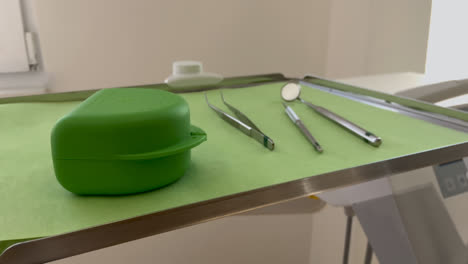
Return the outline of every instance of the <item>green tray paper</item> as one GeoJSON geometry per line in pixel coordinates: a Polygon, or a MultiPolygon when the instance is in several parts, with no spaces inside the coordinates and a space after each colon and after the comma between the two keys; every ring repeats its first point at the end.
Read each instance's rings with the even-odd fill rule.
{"type": "MultiPolygon", "coordinates": [[[[301,97],[331,110],[365,127],[383,139],[382,145],[378,148],[373,147],[298,102],[289,103],[324,148],[324,153],[318,154],[286,115],[280,99],[280,88],[284,83],[277,83],[254,87],[225,90],[224,95],[227,100],[249,116],[277,144],[274,151],[268,150],[221,119],[206,105],[203,93],[192,93],[182,94],[190,105],[191,122],[203,128],[209,136],[207,142],[192,150],[192,163],[188,173],[175,183],[158,190],[136,195],[113,197],[85,197],[72,194],[62,188],[54,177],[50,148],[50,132],[56,121],[80,102],[56,103],[20,103],[0,106],[0,144],[0,240],[10,240],[55,235],[219,197],[333,171],[379,161],[468,141],[468,135],[396,113],[379,109],[313,89],[304,87],[301,97]]],[[[207,92],[211,103],[222,106],[218,90],[207,92]]]]}

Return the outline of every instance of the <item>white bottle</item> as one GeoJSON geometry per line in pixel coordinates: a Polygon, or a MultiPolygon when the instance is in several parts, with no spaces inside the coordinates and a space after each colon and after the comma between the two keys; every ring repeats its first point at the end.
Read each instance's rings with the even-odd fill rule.
{"type": "Polygon", "coordinates": [[[221,82],[224,79],[221,75],[213,73],[203,72],[202,63],[197,61],[177,61],[173,63],[173,71],[172,75],[168,77],[165,81],[170,87],[175,88],[181,88],[206,86],[213,85],[221,82]]]}

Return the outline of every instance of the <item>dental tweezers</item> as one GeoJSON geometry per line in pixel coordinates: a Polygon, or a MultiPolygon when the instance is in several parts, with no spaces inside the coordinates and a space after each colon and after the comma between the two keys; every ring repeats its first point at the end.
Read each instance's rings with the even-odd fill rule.
{"type": "Polygon", "coordinates": [[[205,92],[205,99],[209,107],[215,111],[222,119],[245,134],[251,137],[260,143],[265,147],[273,151],[275,145],[273,140],[264,134],[248,117],[239,110],[225,101],[224,96],[220,90],[220,94],[223,102],[237,117],[237,118],[234,117],[225,112],[213,105],[208,101],[207,95],[205,92]]]}

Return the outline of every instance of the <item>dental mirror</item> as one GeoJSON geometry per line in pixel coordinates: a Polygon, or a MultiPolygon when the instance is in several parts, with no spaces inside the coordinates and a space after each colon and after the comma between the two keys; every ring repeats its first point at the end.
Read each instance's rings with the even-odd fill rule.
{"type": "Polygon", "coordinates": [[[297,83],[293,82],[289,82],[281,88],[281,95],[282,99],[289,102],[293,101],[297,99],[312,109],[319,114],[327,118],[336,123],[345,129],[362,138],[368,143],[376,147],[380,146],[381,142],[382,142],[381,138],[377,136],[372,133],[348,120],[343,117],[336,114],[323,107],[313,104],[300,98],[301,86],[297,83]]]}
{"type": "Polygon", "coordinates": [[[290,82],[283,86],[281,90],[281,97],[286,101],[293,101],[299,98],[301,90],[301,86],[296,83],[290,82]]]}

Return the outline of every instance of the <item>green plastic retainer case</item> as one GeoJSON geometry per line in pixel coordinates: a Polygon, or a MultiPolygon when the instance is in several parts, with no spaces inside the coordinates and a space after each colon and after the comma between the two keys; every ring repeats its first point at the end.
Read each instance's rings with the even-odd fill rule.
{"type": "Polygon", "coordinates": [[[142,192],[161,187],[171,183],[183,176],[190,165],[191,149],[206,140],[206,132],[190,124],[190,114],[188,104],[181,96],[161,90],[137,88],[113,88],[100,90],[84,101],[75,109],[57,122],[51,133],[52,154],[55,174],[60,184],[72,193],[83,195],[121,195],[142,192]]]}

